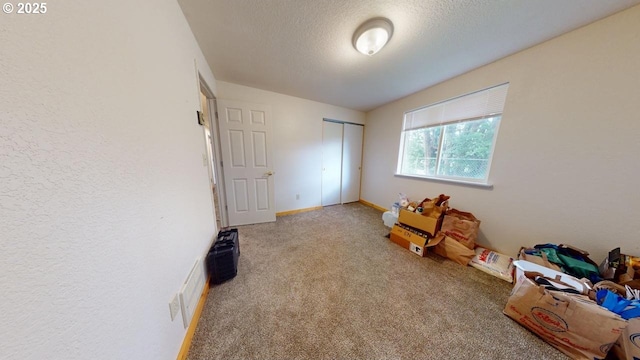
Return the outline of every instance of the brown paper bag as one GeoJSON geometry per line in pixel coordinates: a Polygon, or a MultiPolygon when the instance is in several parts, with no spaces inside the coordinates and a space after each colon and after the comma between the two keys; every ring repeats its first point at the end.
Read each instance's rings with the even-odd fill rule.
{"type": "Polygon", "coordinates": [[[621,360],[629,360],[640,359],[640,318],[633,318],[628,321],[628,326],[613,347],[612,352],[621,360]]]}
{"type": "Polygon", "coordinates": [[[458,263],[464,266],[467,266],[470,260],[475,256],[475,252],[457,241],[447,236],[440,232],[435,238],[444,238],[433,249],[434,252],[439,255],[445,257],[458,263]]]}
{"type": "Polygon", "coordinates": [[[528,261],[547,268],[552,269],[556,271],[561,271],[561,268],[559,266],[548,261],[547,256],[543,253],[541,253],[541,256],[529,255],[525,253],[526,247],[521,247],[518,255],[518,259],[528,261]]]}
{"type": "Polygon", "coordinates": [[[445,233],[448,236],[458,241],[469,249],[473,249],[475,245],[480,224],[480,221],[472,214],[467,212],[463,212],[455,209],[451,209],[446,212],[443,221],[441,231],[445,233]]]}
{"type": "Polygon", "coordinates": [[[599,306],[587,297],[582,295],[574,295],[545,289],[526,277],[522,277],[514,287],[503,312],[511,318],[569,356],[576,359],[604,359],[612,346],[627,326],[627,322],[618,315],[599,306]]]}

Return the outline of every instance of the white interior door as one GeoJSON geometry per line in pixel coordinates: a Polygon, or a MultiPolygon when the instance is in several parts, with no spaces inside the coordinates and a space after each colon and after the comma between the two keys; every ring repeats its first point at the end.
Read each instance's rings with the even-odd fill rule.
{"type": "Polygon", "coordinates": [[[219,123],[222,158],[229,224],[231,226],[275,221],[274,184],[272,157],[272,127],[270,106],[265,105],[226,100],[218,100],[219,123]]]}
{"type": "Polygon", "coordinates": [[[341,201],[341,183],[342,161],[342,152],[343,124],[327,121],[323,121],[323,141],[322,145],[323,153],[322,164],[323,168],[322,175],[322,205],[325,206],[339,204],[341,201]]]}
{"type": "Polygon", "coordinates": [[[360,187],[361,167],[363,136],[363,126],[350,124],[345,123],[343,132],[342,161],[341,201],[341,203],[346,203],[359,201],[360,197],[360,187]]]}

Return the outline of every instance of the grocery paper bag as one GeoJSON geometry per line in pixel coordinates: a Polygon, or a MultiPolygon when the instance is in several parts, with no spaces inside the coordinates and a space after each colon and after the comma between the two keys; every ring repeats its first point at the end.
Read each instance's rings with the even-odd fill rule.
{"type": "Polygon", "coordinates": [[[435,253],[441,256],[445,257],[458,263],[464,266],[467,266],[469,262],[475,255],[475,251],[469,249],[465,246],[457,241],[447,236],[440,232],[435,238],[444,238],[433,248],[435,253]]]}
{"type": "Polygon", "coordinates": [[[582,295],[576,295],[555,291],[550,291],[538,286],[535,282],[523,276],[515,286],[503,312],[508,316],[546,341],[567,355],[575,359],[604,359],[612,346],[627,326],[627,322],[618,315],[598,305],[587,297],[582,295]]]}
{"type": "Polygon", "coordinates": [[[480,222],[472,213],[464,212],[454,209],[450,209],[445,214],[442,225],[441,230],[443,232],[448,236],[458,241],[469,249],[473,249],[476,241],[479,230],[480,222]]]}
{"type": "Polygon", "coordinates": [[[633,360],[640,359],[640,318],[636,318],[628,320],[628,327],[624,329],[622,334],[613,347],[613,353],[621,360],[633,360]]]}

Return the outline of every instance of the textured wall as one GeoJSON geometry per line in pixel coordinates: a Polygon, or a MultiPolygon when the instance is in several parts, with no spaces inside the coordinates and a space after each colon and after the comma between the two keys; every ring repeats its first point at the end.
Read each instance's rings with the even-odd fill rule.
{"type": "Polygon", "coordinates": [[[548,242],[573,244],[591,252],[598,263],[612,247],[621,246],[623,252],[639,255],[640,218],[640,193],[637,188],[640,175],[637,157],[640,152],[640,125],[638,113],[640,46],[640,5],[620,13],[379,108],[367,114],[367,128],[365,134],[365,158],[363,167],[362,198],[388,208],[396,200],[398,191],[417,198],[444,193],[452,195],[451,206],[473,212],[481,221],[482,243],[514,256],[520,246],[548,242]],[[501,123],[490,176],[493,190],[488,190],[429,181],[395,177],[403,112],[421,106],[504,82],[511,82],[501,123]]]}
{"type": "Polygon", "coordinates": [[[205,150],[202,129],[196,124],[195,111],[199,104],[194,58],[210,87],[216,83],[175,0],[155,1],[75,1],[49,2],[47,14],[34,15],[0,14],[0,224],[0,359],[175,359],[185,334],[180,315],[171,323],[167,303],[181,285],[195,261],[207,249],[215,230],[207,171],[201,160],[205,150]]]}
{"type": "Polygon", "coordinates": [[[270,104],[272,108],[274,137],[275,195],[276,211],[280,212],[284,211],[321,206],[322,148],[322,118],[328,118],[363,124],[365,113],[353,110],[272,92],[224,82],[218,81],[219,99],[239,100],[256,103],[270,104]],[[296,200],[296,194],[300,194],[300,199],[296,200]]]}

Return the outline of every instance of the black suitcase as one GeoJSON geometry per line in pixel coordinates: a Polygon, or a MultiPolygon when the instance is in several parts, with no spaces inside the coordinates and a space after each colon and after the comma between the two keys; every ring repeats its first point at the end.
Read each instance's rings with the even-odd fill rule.
{"type": "Polygon", "coordinates": [[[206,258],[207,268],[213,284],[219,284],[233,278],[237,275],[237,270],[238,258],[240,253],[238,232],[237,228],[224,231],[220,231],[216,240],[208,253],[206,258]]]}

